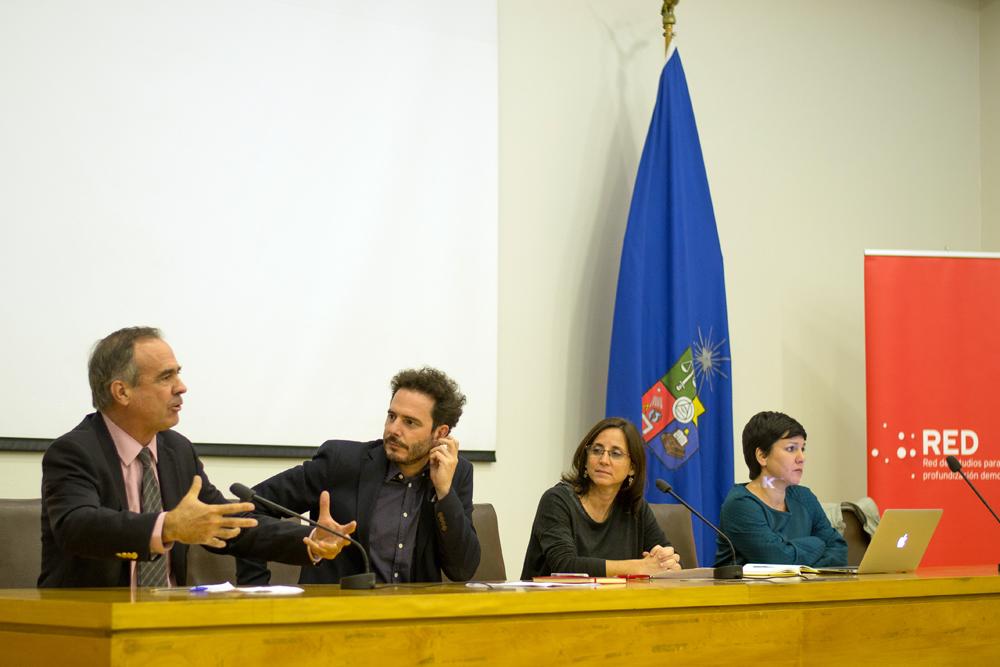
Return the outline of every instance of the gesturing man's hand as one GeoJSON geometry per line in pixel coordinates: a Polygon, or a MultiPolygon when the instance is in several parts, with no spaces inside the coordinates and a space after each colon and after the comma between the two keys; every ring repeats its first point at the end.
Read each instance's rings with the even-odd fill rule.
{"type": "Polygon", "coordinates": [[[202,487],[202,478],[196,475],[188,492],[174,509],[166,513],[162,530],[162,540],[165,544],[171,542],[179,542],[187,544],[201,544],[213,547],[225,547],[225,541],[236,537],[242,528],[251,528],[257,525],[256,519],[229,515],[254,511],[254,503],[207,504],[200,501],[198,497],[202,487]]]}

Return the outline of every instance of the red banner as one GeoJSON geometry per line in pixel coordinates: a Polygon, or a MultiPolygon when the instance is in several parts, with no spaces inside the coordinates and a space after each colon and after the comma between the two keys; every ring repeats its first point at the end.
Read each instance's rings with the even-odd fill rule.
{"type": "Polygon", "coordinates": [[[868,493],[881,508],[944,508],[944,513],[922,565],[1000,564],[1000,526],[961,477],[949,470],[945,457],[952,454],[961,462],[963,471],[995,509],[1000,505],[1000,402],[996,388],[1000,382],[1000,257],[945,255],[941,256],[875,255],[865,256],[865,322],[866,336],[868,493]]]}

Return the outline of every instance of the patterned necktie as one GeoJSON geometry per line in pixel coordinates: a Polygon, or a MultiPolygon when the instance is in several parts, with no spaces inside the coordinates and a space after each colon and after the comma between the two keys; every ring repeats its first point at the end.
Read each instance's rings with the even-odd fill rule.
{"type": "MultiPolygon", "coordinates": [[[[154,473],[152,456],[147,447],[143,447],[138,456],[143,468],[141,484],[141,512],[146,513],[159,513],[163,510],[159,484],[154,473]]],[[[138,563],[138,585],[142,587],[166,587],[168,583],[165,555],[157,555],[152,561],[138,563]]]]}

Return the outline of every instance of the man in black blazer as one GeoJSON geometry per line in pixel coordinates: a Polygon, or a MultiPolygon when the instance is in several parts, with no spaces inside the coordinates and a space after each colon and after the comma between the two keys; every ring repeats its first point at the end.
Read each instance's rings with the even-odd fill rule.
{"type": "MultiPolygon", "coordinates": [[[[179,377],[180,369],[171,350],[155,328],[135,327],[115,332],[96,344],[88,366],[93,402],[98,411],[87,416],[76,428],[54,441],[43,456],[42,505],[42,563],[39,587],[81,587],[126,586],[137,579],[136,565],[166,559],[167,583],[181,585],[186,582],[187,544],[202,544],[221,553],[244,554],[307,566],[319,559],[335,557],[346,543],[331,536],[313,536],[308,528],[271,519],[259,521],[245,514],[254,508],[251,503],[229,503],[209,481],[189,440],[170,428],[177,424],[186,387],[179,377]],[[151,454],[162,503],[161,511],[142,511],[142,489],[135,487],[142,478],[142,461],[151,454]]],[[[328,497],[319,500],[319,520],[335,530],[343,528],[330,519],[328,497]]]]}
{"type": "MultiPolygon", "coordinates": [[[[473,465],[458,456],[459,444],[450,434],[461,415],[465,400],[454,381],[436,368],[402,370],[391,381],[391,400],[386,417],[382,439],[364,443],[340,440],[326,441],[311,460],[275,476],[253,487],[258,495],[298,512],[313,511],[322,492],[330,491],[332,519],[346,526],[369,552],[377,580],[388,583],[441,581],[441,571],[452,581],[470,580],[479,565],[480,547],[472,522],[473,465]]],[[[363,572],[363,559],[356,549],[348,549],[338,558],[301,571],[300,583],[338,583],[343,576],[363,572]]],[[[239,583],[266,583],[270,575],[262,562],[237,558],[239,583]]]]}

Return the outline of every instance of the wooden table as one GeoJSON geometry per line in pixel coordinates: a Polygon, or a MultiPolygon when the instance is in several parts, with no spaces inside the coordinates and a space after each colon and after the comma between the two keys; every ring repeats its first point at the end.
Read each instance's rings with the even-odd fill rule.
{"type": "Polygon", "coordinates": [[[993,568],[927,569],[913,575],[882,575],[782,583],[757,582],[663,581],[581,590],[475,590],[459,584],[384,588],[367,592],[341,591],[337,586],[308,586],[304,595],[279,598],[190,596],[185,592],[162,594],[141,591],[134,600],[128,589],[0,590],[0,665],[191,665],[276,666],[289,664],[384,665],[589,665],[741,664],[745,665],[830,664],[857,666],[868,664],[1000,664],[1000,577],[993,568]]]}

